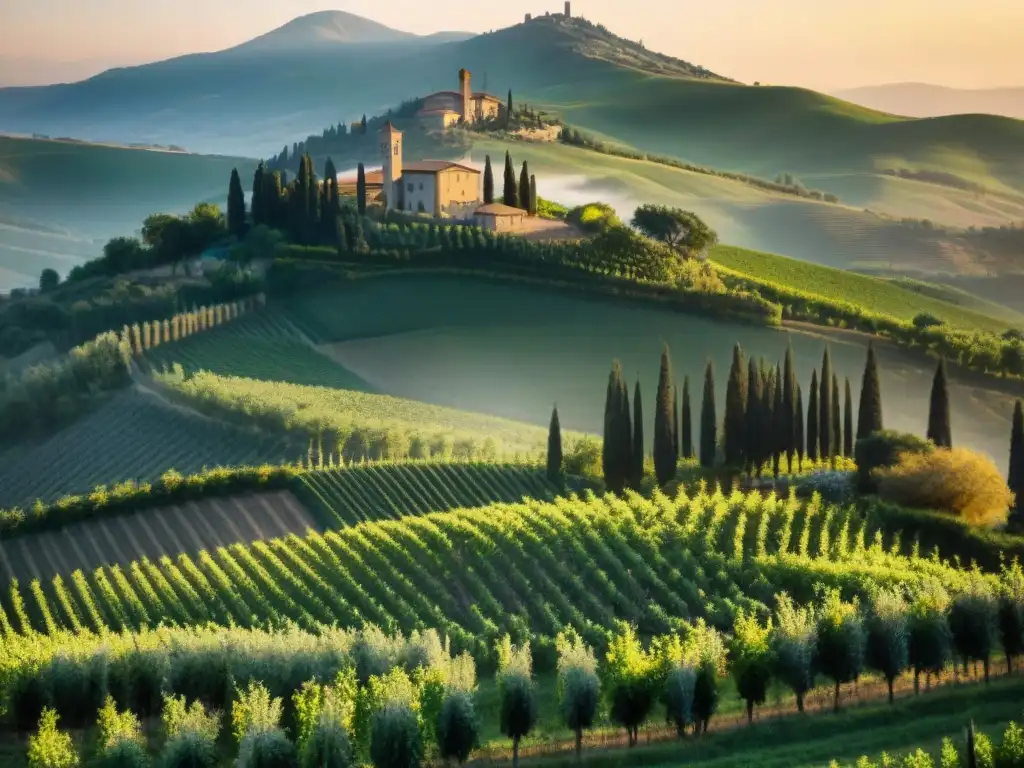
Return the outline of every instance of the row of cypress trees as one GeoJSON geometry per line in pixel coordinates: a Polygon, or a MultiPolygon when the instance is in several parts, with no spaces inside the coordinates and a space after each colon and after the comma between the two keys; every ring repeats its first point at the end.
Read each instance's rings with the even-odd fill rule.
{"type": "MultiPolygon", "coordinates": [[[[506,151],[503,184],[503,200],[504,204],[522,209],[530,215],[537,215],[537,198],[536,179],[534,175],[530,174],[527,161],[524,161],[517,181],[513,163],[510,154],[506,151]]],[[[495,201],[494,194],[495,188],[493,171],[490,156],[485,157],[485,166],[483,180],[483,204],[490,204],[495,201]]]]}

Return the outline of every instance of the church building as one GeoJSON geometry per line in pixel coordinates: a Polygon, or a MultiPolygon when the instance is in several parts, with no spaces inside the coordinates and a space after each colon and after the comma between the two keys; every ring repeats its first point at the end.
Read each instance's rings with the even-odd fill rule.
{"type": "Polygon", "coordinates": [[[464,68],[459,71],[459,91],[440,91],[424,97],[422,107],[417,113],[417,117],[422,125],[429,129],[441,129],[462,122],[467,124],[499,117],[504,104],[497,96],[482,92],[473,92],[471,88],[471,73],[464,68]]]}
{"type": "Polygon", "coordinates": [[[450,161],[436,160],[403,163],[403,134],[388,121],[379,132],[383,167],[382,180],[386,209],[417,213],[427,213],[437,216],[445,214],[458,218],[471,216],[481,204],[481,172],[469,166],[450,161]]]}

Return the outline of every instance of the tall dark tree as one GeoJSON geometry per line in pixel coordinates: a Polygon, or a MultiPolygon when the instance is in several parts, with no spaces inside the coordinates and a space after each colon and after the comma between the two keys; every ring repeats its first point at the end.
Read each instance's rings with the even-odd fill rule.
{"type": "Polygon", "coordinates": [[[762,421],[762,411],[764,407],[764,381],[756,360],[752,356],[748,361],[747,384],[747,411],[745,448],[746,446],[746,470],[751,477],[759,473],[763,464],[762,437],[761,431],[762,421]]]}
{"type": "Polygon", "coordinates": [[[537,215],[538,207],[536,180],[535,175],[531,174],[530,177],[530,193],[528,211],[531,216],[537,215]]]}
{"type": "Polygon", "coordinates": [[[359,162],[357,170],[357,182],[356,186],[357,202],[357,209],[360,216],[366,215],[367,206],[367,195],[365,169],[363,163],[359,162]]]}
{"type": "Polygon", "coordinates": [[[794,451],[797,461],[797,467],[801,469],[803,460],[806,454],[803,401],[802,393],[802,389],[798,383],[797,388],[796,411],[794,433],[794,451]]]}
{"type": "Polygon", "coordinates": [[[684,376],[680,410],[680,450],[681,454],[684,459],[692,459],[694,455],[691,402],[689,382],[688,376],[684,376]]]}
{"type": "Polygon", "coordinates": [[[483,181],[483,200],[484,204],[492,204],[494,201],[494,182],[493,173],[490,156],[486,154],[485,161],[485,167],[483,181]]]}
{"type": "Polygon", "coordinates": [[[679,411],[681,403],[679,392],[679,388],[675,386],[673,395],[674,399],[673,416],[672,437],[674,449],[676,453],[677,458],[682,455],[680,447],[681,443],[679,411]]]}
{"type": "Polygon", "coordinates": [[[664,485],[674,479],[678,460],[678,444],[676,436],[677,414],[669,350],[666,344],[662,350],[654,419],[653,456],[655,472],[659,485],[664,485]]]}
{"type": "Polygon", "coordinates": [[[833,455],[834,441],[832,426],[833,412],[833,399],[832,395],[833,381],[833,376],[830,352],[827,345],[823,355],[818,399],[819,413],[817,422],[819,455],[823,461],[831,459],[833,455]]]}
{"type": "Polygon", "coordinates": [[[518,192],[515,174],[510,154],[506,151],[505,166],[503,184],[503,204],[513,207],[518,207],[518,192]]]}
{"type": "Polygon", "coordinates": [[[562,476],[563,453],[559,417],[556,405],[553,409],[549,426],[547,461],[547,478],[554,483],[560,483],[562,476]]]}
{"type": "Polygon", "coordinates": [[[950,405],[945,360],[940,358],[934,377],[930,397],[927,434],[927,438],[940,447],[948,448],[952,447],[951,432],[950,405]]]}
{"type": "Polygon", "coordinates": [[[337,178],[337,171],[332,159],[328,158],[325,163],[324,176],[321,193],[320,220],[321,237],[323,242],[330,242],[337,230],[337,220],[340,214],[338,185],[337,178]]]}
{"type": "Polygon", "coordinates": [[[815,369],[812,373],[807,413],[806,434],[806,455],[811,462],[817,461],[820,456],[819,450],[820,440],[818,421],[819,417],[819,395],[820,389],[818,383],[817,373],[815,369]]]}
{"type": "Polygon", "coordinates": [[[508,92],[506,111],[506,121],[510,121],[513,113],[513,104],[512,91],[510,88],[508,92]]]}
{"type": "Polygon", "coordinates": [[[364,113],[361,120],[361,133],[365,135],[367,132],[367,119],[364,113]]]}
{"type": "Polygon", "coordinates": [[[847,376],[845,380],[844,405],[843,446],[843,455],[849,458],[853,458],[854,435],[853,408],[850,381],[847,376]]]}
{"type": "Polygon", "coordinates": [[[789,342],[786,350],[783,369],[784,384],[783,389],[783,407],[784,421],[788,428],[783,425],[781,438],[782,442],[782,448],[786,455],[788,464],[792,465],[793,456],[796,449],[795,444],[795,431],[797,412],[796,392],[797,388],[797,376],[793,356],[792,346],[789,342]]]}
{"type": "Polygon", "coordinates": [[[643,427],[643,417],[639,379],[637,379],[634,390],[633,407],[633,430],[630,484],[632,488],[639,488],[643,478],[645,453],[643,427]]]}
{"type": "Polygon", "coordinates": [[[245,198],[237,168],[233,168],[230,177],[227,204],[227,224],[229,233],[240,239],[246,234],[246,211],[245,198]]]}
{"type": "Polygon", "coordinates": [[[747,423],[747,376],[742,349],[738,343],[734,345],[732,361],[727,382],[724,423],[724,453],[726,465],[737,468],[743,468],[746,459],[747,423]]]}
{"type": "Polygon", "coordinates": [[[1020,399],[1015,402],[1012,423],[1008,475],[1008,486],[1015,496],[1014,508],[1009,521],[1012,528],[1017,531],[1024,529],[1024,408],[1020,399]]]}
{"type": "Polygon", "coordinates": [[[266,170],[264,162],[260,161],[254,173],[250,203],[252,222],[254,226],[269,223],[267,209],[265,188],[266,184],[265,176],[266,170]]]}
{"type": "Polygon", "coordinates": [[[530,175],[528,169],[528,164],[525,160],[522,165],[521,172],[519,177],[518,196],[519,208],[528,211],[530,198],[530,175]]]}
{"type": "Polygon", "coordinates": [[[773,476],[777,478],[780,473],[781,461],[788,449],[788,444],[791,440],[793,424],[791,414],[785,410],[785,381],[782,367],[777,364],[775,374],[776,379],[775,394],[773,406],[773,427],[771,431],[773,451],[771,456],[773,476]]]}
{"type": "Polygon", "coordinates": [[[762,381],[763,394],[759,414],[760,460],[758,465],[759,470],[767,463],[772,461],[775,447],[773,440],[773,431],[775,424],[775,412],[776,396],[778,385],[775,374],[775,369],[765,367],[762,359],[759,365],[762,381]]]}
{"type": "Polygon", "coordinates": [[[873,432],[883,430],[882,407],[878,365],[873,342],[869,342],[859,401],[856,440],[863,439],[873,432]]]}
{"type": "Polygon", "coordinates": [[[832,415],[831,422],[832,446],[831,453],[833,457],[840,456],[843,443],[842,430],[842,402],[840,398],[840,392],[837,375],[833,372],[832,385],[832,415]]]}
{"type": "Polygon", "coordinates": [[[702,399],[700,445],[700,465],[706,468],[713,467],[716,459],[717,437],[717,417],[716,413],[714,371],[713,362],[709,359],[706,366],[702,399]]]}
{"type": "Polygon", "coordinates": [[[609,377],[606,398],[602,460],[605,483],[608,489],[613,492],[621,492],[629,478],[631,464],[632,446],[631,420],[629,415],[628,394],[619,363],[616,359],[609,377]]]}

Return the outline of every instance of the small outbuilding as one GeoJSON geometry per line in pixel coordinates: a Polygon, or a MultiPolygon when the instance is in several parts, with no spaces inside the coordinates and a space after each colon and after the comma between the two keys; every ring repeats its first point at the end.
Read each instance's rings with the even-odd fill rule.
{"type": "Polygon", "coordinates": [[[521,229],[526,211],[500,203],[483,204],[474,210],[474,217],[477,225],[483,228],[498,232],[507,232],[521,229]]]}

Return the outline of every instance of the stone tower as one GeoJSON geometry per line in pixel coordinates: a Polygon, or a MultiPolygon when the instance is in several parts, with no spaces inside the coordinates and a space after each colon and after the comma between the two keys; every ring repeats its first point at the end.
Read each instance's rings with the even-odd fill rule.
{"type": "Polygon", "coordinates": [[[462,99],[462,118],[465,123],[470,123],[474,122],[472,95],[471,88],[471,73],[464,68],[459,70],[460,91],[462,99]]]}
{"type": "Polygon", "coordinates": [[[383,170],[382,175],[383,189],[386,199],[386,211],[400,209],[401,205],[400,199],[403,170],[402,132],[395,128],[389,120],[379,131],[383,170]]]}
{"type": "Polygon", "coordinates": [[[564,14],[566,18],[571,18],[571,4],[570,0],[565,0],[565,9],[564,14]]]}

